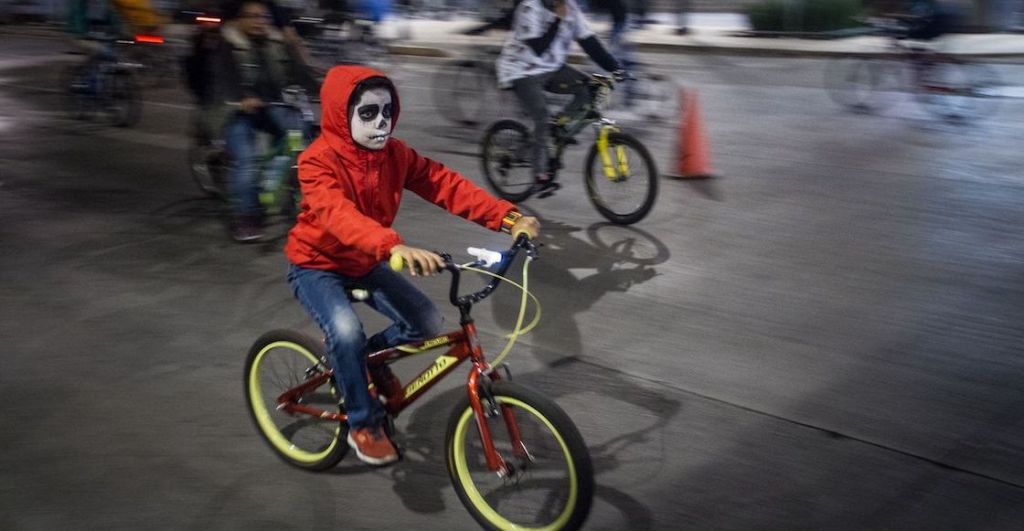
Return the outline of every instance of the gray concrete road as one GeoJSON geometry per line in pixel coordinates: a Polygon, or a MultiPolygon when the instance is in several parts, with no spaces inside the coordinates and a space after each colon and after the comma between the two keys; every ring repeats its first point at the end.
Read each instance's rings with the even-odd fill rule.
{"type": "MultiPolygon", "coordinates": [[[[588,529],[1020,529],[1024,516],[1024,408],[1021,310],[1024,306],[1024,178],[1019,147],[1024,115],[1022,100],[1004,100],[998,114],[977,125],[953,126],[928,118],[909,97],[881,116],[845,115],[824,94],[821,61],[656,56],[660,68],[698,90],[719,180],[692,182],[666,180],[652,216],[632,228],[606,225],[585,200],[579,178],[580,148],[570,159],[560,194],[524,205],[543,219],[545,248],[530,277],[544,310],[542,326],[524,340],[511,362],[519,380],[550,394],[570,413],[584,435],[596,463],[598,490],[588,529]]],[[[288,467],[271,455],[249,421],[242,391],[242,361],[251,342],[266,329],[285,327],[316,333],[283,282],[282,225],[265,244],[241,247],[228,240],[219,203],[200,198],[184,165],[189,99],[175,86],[147,91],[143,122],[134,130],[115,130],[74,122],[60,114],[55,82],[64,49],[59,41],[23,35],[0,41],[0,329],[5,346],[0,369],[0,529],[473,529],[448,482],[443,461],[443,426],[458,392],[453,381],[398,420],[407,460],[389,469],[371,470],[348,458],[335,470],[314,475],[288,467]]],[[[480,181],[475,143],[480,132],[443,125],[430,104],[429,77],[437,62],[407,62],[397,75],[404,100],[399,132],[417,148],[480,181]]],[[[504,238],[461,221],[409,196],[397,226],[410,242],[460,253],[466,245],[502,246],[504,238]]],[[[511,325],[516,298],[506,290],[478,310],[479,325],[491,350],[511,325]]],[[[675,117],[662,122],[626,122],[647,142],[665,170],[674,162],[675,117]]],[[[418,282],[443,301],[444,278],[418,282]]],[[[1024,79],[1020,66],[998,66],[1005,79],[1024,79]]]]}

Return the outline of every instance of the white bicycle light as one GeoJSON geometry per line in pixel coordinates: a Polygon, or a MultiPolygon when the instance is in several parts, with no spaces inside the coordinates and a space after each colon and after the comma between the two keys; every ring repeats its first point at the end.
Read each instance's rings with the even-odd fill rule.
{"type": "Polygon", "coordinates": [[[503,258],[502,254],[498,252],[480,248],[470,247],[466,249],[470,255],[478,259],[484,266],[489,267],[501,261],[503,258]]]}

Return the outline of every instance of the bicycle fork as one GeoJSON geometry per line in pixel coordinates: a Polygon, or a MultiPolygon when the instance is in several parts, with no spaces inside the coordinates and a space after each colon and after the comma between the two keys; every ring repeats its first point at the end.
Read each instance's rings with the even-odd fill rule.
{"type": "Polygon", "coordinates": [[[603,120],[596,125],[598,130],[597,135],[596,145],[602,164],[605,175],[611,182],[618,182],[629,177],[629,166],[625,148],[622,144],[615,145],[615,162],[613,162],[609,144],[609,133],[616,133],[620,131],[618,127],[607,120],[603,120]]]}
{"type": "Polygon", "coordinates": [[[471,372],[468,383],[470,400],[484,452],[488,468],[502,478],[513,476],[516,471],[516,467],[501,457],[495,445],[487,420],[499,414],[499,409],[508,433],[514,456],[525,461],[533,460],[522,440],[518,424],[511,407],[506,405],[499,405],[494,397],[486,386],[486,382],[481,386],[480,377],[488,378],[493,381],[500,379],[496,372],[491,371],[491,375],[486,375],[479,368],[471,372]]]}

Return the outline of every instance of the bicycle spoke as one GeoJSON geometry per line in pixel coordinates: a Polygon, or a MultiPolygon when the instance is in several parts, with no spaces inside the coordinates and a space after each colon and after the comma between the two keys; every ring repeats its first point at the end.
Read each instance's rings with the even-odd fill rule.
{"type": "Polygon", "coordinates": [[[496,451],[506,466],[501,474],[488,467],[484,448],[468,398],[462,401],[449,420],[447,447],[449,472],[461,500],[477,520],[487,528],[504,529],[579,529],[588,514],[593,494],[593,472],[586,446],[572,422],[560,408],[542,395],[504,380],[491,385],[493,397],[500,404],[502,414],[489,417],[485,421],[496,451]]]}
{"type": "Polygon", "coordinates": [[[611,133],[603,154],[600,146],[595,145],[588,157],[586,172],[586,182],[590,199],[598,210],[611,221],[622,224],[630,224],[640,220],[650,211],[657,194],[657,171],[650,156],[639,142],[632,137],[619,133],[611,133]]]}
{"type": "Polygon", "coordinates": [[[504,478],[498,478],[495,472],[488,470],[481,442],[474,436],[466,454],[472,461],[474,482],[480,490],[480,494],[487,503],[508,520],[523,526],[542,526],[556,519],[566,506],[570,491],[570,471],[564,457],[563,450],[554,436],[540,420],[524,410],[516,408],[515,415],[523,439],[527,444],[534,460],[527,462],[515,458],[503,421],[499,415],[489,422],[500,455],[516,469],[504,478]]]}
{"type": "MultiPolygon", "coordinates": [[[[258,343],[251,352],[247,370],[247,394],[254,419],[261,432],[276,452],[287,461],[298,466],[317,469],[333,465],[344,453],[346,445],[339,443],[343,426],[337,421],[307,414],[278,409],[277,398],[286,391],[294,388],[321,372],[323,366],[310,347],[305,347],[292,340],[258,343]]],[[[321,385],[294,398],[296,403],[329,412],[339,410],[340,400],[330,379],[326,379],[321,385]]]]}

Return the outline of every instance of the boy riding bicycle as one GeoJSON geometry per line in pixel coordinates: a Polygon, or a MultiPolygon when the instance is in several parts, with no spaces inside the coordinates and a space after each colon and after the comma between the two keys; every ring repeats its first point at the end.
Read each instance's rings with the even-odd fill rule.
{"type": "Polygon", "coordinates": [[[544,95],[544,91],[574,95],[560,118],[573,117],[582,110],[588,99],[588,76],[567,65],[568,51],[573,41],[577,41],[589,57],[606,70],[622,77],[621,65],[603,46],[588,26],[581,10],[575,0],[523,0],[515,9],[511,34],[504,44],[497,63],[498,83],[501,88],[511,88],[534,124],[531,166],[537,182],[536,190],[544,198],[558,188],[548,169],[548,142],[549,130],[552,126],[544,95]]]}
{"type": "MultiPolygon", "coordinates": [[[[401,141],[391,138],[400,110],[397,89],[382,73],[360,66],[332,67],[321,89],[322,112],[321,135],[299,158],[299,179],[303,197],[296,224],[289,234],[285,252],[290,263],[288,280],[296,297],[324,332],[337,387],[342,390],[350,429],[347,441],[362,461],[378,466],[394,462],[399,456],[383,427],[384,409],[369,393],[365,354],[394,345],[429,338],[439,333],[443,318],[432,302],[410,282],[383,263],[396,254],[408,264],[413,275],[431,275],[444,266],[441,257],[431,251],[407,245],[392,227],[405,188],[454,214],[491,229],[536,236],[540,226],[535,218],[519,214],[514,204],[495,198],[455,171],[422,156],[401,141]],[[357,286],[371,292],[366,304],[393,320],[393,325],[368,339],[346,293],[346,287],[357,286]]],[[[374,374],[374,380],[380,383],[379,395],[385,400],[397,397],[403,387],[385,367],[386,374],[374,374]]]]}

